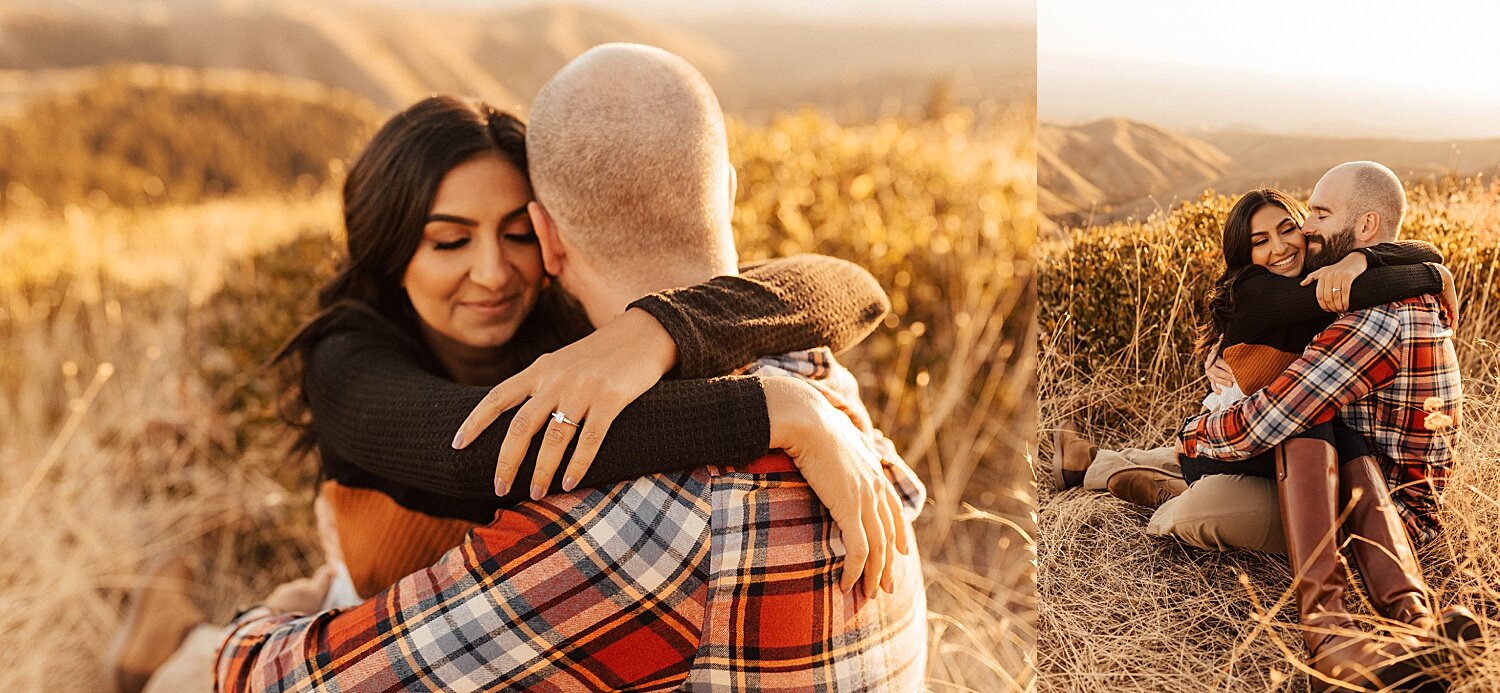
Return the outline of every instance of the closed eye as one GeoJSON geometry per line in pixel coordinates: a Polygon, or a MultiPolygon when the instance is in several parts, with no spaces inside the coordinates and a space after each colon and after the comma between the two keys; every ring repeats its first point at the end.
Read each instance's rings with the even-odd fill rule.
{"type": "Polygon", "coordinates": [[[435,242],[433,248],[440,251],[459,249],[469,242],[469,238],[461,238],[447,242],[435,242]]]}

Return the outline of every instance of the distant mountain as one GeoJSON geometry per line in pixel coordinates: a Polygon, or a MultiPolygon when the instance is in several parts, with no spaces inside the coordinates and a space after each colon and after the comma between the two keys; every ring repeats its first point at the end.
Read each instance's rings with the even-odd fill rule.
{"type": "Polygon", "coordinates": [[[837,112],[875,113],[893,99],[919,104],[939,85],[960,104],[1035,98],[1035,32],[998,26],[914,30],[897,26],[796,24],[767,19],[676,25],[638,19],[622,12],[552,4],[511,12],[447,7],[439,10],[348,0],[277,0],[256,4],[226,0],[168,0],[110,3],[93,0],[16,0],[0,11],[0,84],[9,83],[14,100],[22,72],[28,88],[37,86],[39,70],[66,78],[66,70],[120,63],[146,63],[189,67],[245,69],[311,80],[359,94],[386,110],[394,110],[436,91],[478,96],[507,108],[522,108],[559,67],[591,46],[610,41],[643,42],[678,53],[705,73],[730,112],[758,115],[811,102],[837,112]]]}
{"type": "Polygon", "coordinates": [[[1362,138],[1303,137],[1244,131],[1201,132],[1189,135],[1120,117],[1072,126],[1041,123],[1038,136],[1039,202],[1046,229],[1104,222],[1129,216],[1141,217],[1198,195],[1205,187],[1230,194],[1265,185],[1296,191],[1307,191],[1328,168],[1345,161],[1368,159],[1384,163],[1409,182],[1444,175],[1467,175],[1500,169],[1500,140],[1457,140],[1451,141],[1362,138]]]}
{"type": "Polygon", "coordinates": [[[1116,118],[1076,126],[1038,125],[1038,185],[1042,192],[1039,206],[1042,214],[1055,221],[1074,224],[1087,220],[1091,215],[1107,214],[1122,206],[1150,196],[1212,181],[1226,172],[1231,158],[1210,144],[1149,125],[1116,118]]]}

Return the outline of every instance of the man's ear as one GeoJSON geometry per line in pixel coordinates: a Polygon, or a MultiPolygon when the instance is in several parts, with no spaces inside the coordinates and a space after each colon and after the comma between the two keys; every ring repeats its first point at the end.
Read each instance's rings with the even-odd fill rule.
{"type": "Polygon", "coordinates": [[[737,190],[737,171],[733,165],[728,165],[728,209],[733,210],[735,205],[737,190]]]}
{"type": "Polygon", "coordinates": [[[1359,223],[1356,228],[1355,240],[1362,246],[1367,245],[1372,245],[1379,234],[1381,221],[1379,213],[1374,211],[1370,211],[1361,215],[1359,223]]]}
{"type": "Polygon", "coordinates": [[[537,236],[545,271],[552,276],[557,276],[561,273],[562,261],[565,256],[565,252],[562,246],[555,222],[540,201],[533,200],[526,205],[535,232],[537,236]]]}

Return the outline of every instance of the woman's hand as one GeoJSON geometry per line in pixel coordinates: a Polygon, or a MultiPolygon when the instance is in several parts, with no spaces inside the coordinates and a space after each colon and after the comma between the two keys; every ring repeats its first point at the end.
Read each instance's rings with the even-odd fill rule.
{"type": "Polygon", "coordinates": [[[1319,304],[1326,312],[1341,313],[1349,310],[1349,295],[1353,281],[1368,268],[1368,260],[1364,254],[1356,251],[1350,253],[1338,262],[1311,272],[1302,280],[1301,285],[1306,286],[1315,281],[1317,282],[1317,295],[1319,304]]]}
{"type": "Polygon", "coordinates": [[[1220,354],[1220,345],[1216,344],[1210,352],[1204,364],[1206,377],[1211,383],[1215,393],[1236,385],[1236,381],[1232,371],[1220,354]]]}
{"type": "Polygon", "coordinates": [[[264,605],[276,611],[286,613],[315,613],[321,610],[330,586],[334,571],[328,564],[323,564],[312,576],[292,580],[278,586],[265,601],[264,605]]]}
{"type": "Polygon", "coordinates": [[[630,309],[592,334],[557,351],[543,356],[529,367],[492,389],[461,425],[454,440],[454,448],[463,449],[504,412],[521,404],[510,424],[498,456],[495,478],[495,494],[506,495],[535,433],[545,425],[547,431],[538,455],[529,493],[536,500],[546,494],[566,449],[576,433],[581,436],[564,474],[563,489],[571,491],[588,470],[610,426],[621,410],[657,383],[676,361],[676,345],[663,327],[644,310],[630,309]],[[569,421],[555,420],[553,412],[561,412],[569,421]]]}
{"type": "Polygon", "coordinates": [[[1440,263],[1427,263],[1435,268],[1442,278],[1443,284],[1442,292],[1438,297],[1443,309],[1447,313],[1450,329],[1457,331],[1460,314],[1460,304],[1456,289],[1456,285],[1450,270],[1444,265],[1440,263]]]}
{"type": "Polygon", "coordinates": [[[863,581],[866,595],[874,595],[877,587],[892,591],[894,552],[909,553],[909,541],[898,494],[884,473],[880,458],[849,417],[828,401],[816,388],[793,377],[770,377],[764,383],[771,428],[771,447],[783,449],[795,462],[814,493],[827,508],[842,533],[846,554],[840,585],[846,591],[863,581]]]}

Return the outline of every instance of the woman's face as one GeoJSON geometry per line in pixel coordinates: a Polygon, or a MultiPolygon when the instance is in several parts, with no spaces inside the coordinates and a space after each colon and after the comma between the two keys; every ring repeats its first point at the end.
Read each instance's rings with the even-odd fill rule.
{"type": "Polygon", "coordinates": [[[1274,274],[1290,277],[1300,276],[1306,256],[1306,241],[1302,230],[1287,211],[1273,204],[1269,204],[1262,207],[1253,214],[1250,221],[1251,260],[1253,264],[1265,267],[1274,274]]]}
{"type": "Polygon", "coordinates": [[[454,167],[444,176],[437,190],[423,231],[423,238],[405,270],[403,284],[422,323],[423,333],[436,351],[458,348],[492,349],[508,342],[535,305],[543,273],[539,247],[526,207],[531,198],[528,182],[517,168],[497,154],[485,154],[454,167]]]}

